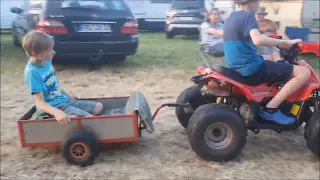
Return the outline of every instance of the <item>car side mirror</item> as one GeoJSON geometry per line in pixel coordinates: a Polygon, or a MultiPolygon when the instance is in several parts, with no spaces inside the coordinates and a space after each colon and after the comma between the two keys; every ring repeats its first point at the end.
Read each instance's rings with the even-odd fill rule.
{"type": "Polygon", "coordinates": [[[17,7],[13,7],[12,9],[11,7],[11,12],[15,14],[19,14],[22,13],[22,9],[21,9],[17,7]]]}

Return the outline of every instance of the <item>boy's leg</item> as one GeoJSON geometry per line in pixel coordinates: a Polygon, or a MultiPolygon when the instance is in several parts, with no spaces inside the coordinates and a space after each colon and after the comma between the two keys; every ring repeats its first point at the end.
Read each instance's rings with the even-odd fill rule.
{"type": "Polygon", "coordinates": [[[280,112],[278,108],[282,102],[295,92],[304,84],[309,80],[311,74],[309,69],[305,67],[286,64],[285,63],[266,61],[263,67],[264,74],[266,79],[265,80],[270,82],[285,81],[290,79],[277,94],[266,106],[260,113],[260,115],[263,119],[277,122],[277,123],[285,125],[294,123],[295,119],[287,116],[280,112]]]}
{"type": "Polygon", "coordinates": [[[98,115],[102,112],[103,108],[103,107],[102,103],[93,101],[85,100],[72,100],[70,103],[70,105],[85,111],[93,115],[98,115]]]}
{"type": "Polygon", "coordinates": [[[60,104],[56,107],[61,110],[69,116],[74,117],[78,117],[91,116],[93,115],[83,110],[66,103],[62,103],[64,104],[60,104]]]}

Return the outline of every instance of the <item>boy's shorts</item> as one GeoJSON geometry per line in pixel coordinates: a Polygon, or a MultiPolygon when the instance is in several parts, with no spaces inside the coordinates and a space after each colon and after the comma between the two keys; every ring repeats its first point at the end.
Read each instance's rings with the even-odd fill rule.
{"type": "Polygon", "coordinates": [[[275,83],[280,82],[284,82],[290,80],[291,77],[293,72],[293,65],[291,64],[287,64],[283,62],[275,62],[267,60],[264,60],[264,61],[259,71],[255,74],[253,75],[263,82],[275,83]]]}
{"type": "Polygon", "coordinates": [[[79,117],[86,116],[92,116],[92,114],[91,114],[94,108],[97,103],[98,102],[86,100],[72,100],[68,103],[62,103],[57,105],[56,108],[60,109],[61,110],[67,114],[67,115],[72,116],[72,115],[77,116],[81,116],[79,117]]]}

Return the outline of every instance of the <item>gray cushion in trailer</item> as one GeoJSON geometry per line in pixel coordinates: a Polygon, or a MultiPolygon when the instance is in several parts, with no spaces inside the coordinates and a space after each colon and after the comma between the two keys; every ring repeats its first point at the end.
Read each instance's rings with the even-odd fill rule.
{"type": "Polygon", "coordinates": [[[151,133],[152,132],[154,131],[153,125],[153,121],[151,111],[146,99],[142,93],[138,91],[134,91],[131,95],[128,100],[125,108],[125,112],[126,114],[130,114],[136,112],[138,112],[140,116],[142,121],[147,125],[146,130],[151,133]]]}

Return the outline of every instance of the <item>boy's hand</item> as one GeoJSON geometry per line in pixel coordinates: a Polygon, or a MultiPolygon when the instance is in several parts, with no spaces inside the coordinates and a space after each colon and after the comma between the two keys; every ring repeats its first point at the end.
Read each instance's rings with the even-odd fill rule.
{"type": "Polygon", "coordinates": [[[302,42],[302,40],[300,39],[295,39],[293,40],[283,40],[280,46],[282,48],[289,49],[295,44],[302,42]]]}
{"type": "Polygon", "coordinates": [[[70,118],[62,111],[58,109],[54,115],[59,124],[69,124],[67,123],[71,122],[70,118]]]}

